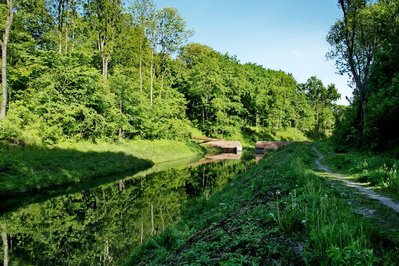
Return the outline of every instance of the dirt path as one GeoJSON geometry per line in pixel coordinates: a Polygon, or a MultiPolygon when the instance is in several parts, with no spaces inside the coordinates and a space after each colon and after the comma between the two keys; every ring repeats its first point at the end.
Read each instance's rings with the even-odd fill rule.
{"type": "Polygon", "coordinates": [[[342,181],[346,186],[351,187],[357,190],[362,194],[372,199],[374,199],[378,201],[384,205],[392,209],[396,212],[399,213],[399,203],[396,203],[391,199],[387,197],[379,195],[373,190],[362,186],[358,183],[348,180],[348,178],[340,174],[335,173],[334,174],[330,168],[322,164],[321,161],[325,158],[317,148],[313,146],[312,148],[316,153],[318,157],[318,158],[315,162],[318,168],[323,171],[329,173],[332,178],[342,181]]]}

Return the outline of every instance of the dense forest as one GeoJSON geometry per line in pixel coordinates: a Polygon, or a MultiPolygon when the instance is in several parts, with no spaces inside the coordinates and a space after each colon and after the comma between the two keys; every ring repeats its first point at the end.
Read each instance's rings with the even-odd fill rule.
{"type": "Polygon", "coordinates": [[[248,135],[259,138],[302,139],[330,135],[333,128],[336,114],[342,109],[333,103],[340,97],[334,85],[325,86],[318,78],[312,77],[304,84],[298,84],[292,75],[281,71],[271,70],[255,64],[241,64],[235,56],[220,53],[205,45],[187,42],[193,33],[177,10],[169,7],[157,11],[152,0],[138,0],[128,5],[119,0],[64,0],[14,1],[8,0],[1,3],[1,16],[3,35],[3,82],[0,130],[0,139],[16,143],[52,144],[64,141],[94,140],[103,139],[109,141],[124,139],[186,139],[193,135],[202,135],[227,138],[248,135]]]}

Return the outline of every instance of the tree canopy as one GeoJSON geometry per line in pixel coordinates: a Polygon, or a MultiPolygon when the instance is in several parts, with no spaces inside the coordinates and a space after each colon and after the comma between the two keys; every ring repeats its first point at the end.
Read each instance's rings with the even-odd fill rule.
{"type": "Polygon", "coordinates": [[[398,122],[399,112],[399,100],[398,73],[399,59],[398,55],[399,47],[398,31],[399,11],[399,1],[391,0],[368,1],[348,0],[340,0],[339,3],[343,12],[343,18],[339,20],[333,25],[327,38],[332,46],[329,56],[336,59],[338,70],[342,73],[347,73],[352,77],[354,90],[350,106],[340,117],[335,133],[335,141],[343,148],[364,148],[382,151],[388,149],[394,150],[398,147],[399,141],[395,126],[398,122]]]}
{"type": "MultiPolygon", "coordinates": [[[[178,10],[168,7],[157,11],[152,0],[138,0],[127,6],[120,1],[92,0],[88,1],[65,0],[61,1],[17,1],[13,9],[14,21],[10,30],[9,56],[5,61],[8,67],[8,102],[2,101],[7,107],[7,119],[1,122],[0,139],[16,142],[53,143],[68,140],[113,140],[142,138],[147,139],[187,139],[193,134],[204,134],[215,137],[231,137],[250,132],[261,138],[272,138],[279,132],[289,129],[294,129],[308,136],[329,134],[334,123],[332,103],[336,100],[336,94],[332,97],[318,94],[329,93],[334,88],[329,86],[321,92],[313,92],[310,87],[302,88],[291,74],[266,68],[252,63],[241,64],[235,56],[220,53],[205,45],[187,42],[193,33],[178,10]],[[314,111],[314,104],[321,105],[314,111]]],[[[1,3],[1,21],[7,21],[7,6],[1,3]]]]}

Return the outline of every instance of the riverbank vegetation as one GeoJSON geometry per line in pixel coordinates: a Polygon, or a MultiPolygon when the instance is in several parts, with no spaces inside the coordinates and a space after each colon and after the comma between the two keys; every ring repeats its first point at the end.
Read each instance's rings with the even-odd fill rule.
{"type": "Polygon", "coordinates": [[[204,150],[194,143],[161,140],[155,141],[145,141],[133,141],[116,144],[103,143],[95,144],[89,142],[69,143],[63,143],[49,147],[43,146],[23,146],[4,144],[0,144],[0,196],[8,196],[30,191],[36,191],[57,186],[102,178],[109,175],[127,173],[132,174],[150,167],[155,163],[159,163],[203,155],[204,150]]]}
{"type": "Polygon", "coordinates": [[[254,265],[267,264],[291,264],[378,265],[394,264],[398,258],[398,228],[386,228],[376,224],[379,220],[368,219],[358,213],[357,205],[347,203],[355,201],[351,192],[344,189],[340,184],[323,178],[321,174],[314,170],[313,165],[315,158],[310,145],[297,143],[287,146],[278,151],[270,153],[253,168],[242,174],[219,192],[209,198],[202,197],[187,204],[183,209],[183,217],[179,223],[135,249],[127,265],[219,264],[223,265],[240,264],[254,265]],[[391,230],[388,235],[386,230],[391,230]]]}

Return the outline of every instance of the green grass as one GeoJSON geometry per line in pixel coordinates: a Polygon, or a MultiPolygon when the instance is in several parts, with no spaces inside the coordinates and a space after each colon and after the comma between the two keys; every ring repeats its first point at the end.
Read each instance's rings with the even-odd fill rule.
{"type": "Polygon", "coordinates": [[[369,220],[356,213],[352,205],[348,204],[348,199],[341,196],[341,186],[335,186],[312,168],[315,158],[309,144],[292,144],[268,155],[254,167],[225,186],[223,190],[208,198],[200,198],[189,203],[183,210],[183,217],[179,223],[135,249],[126,264],[131,265],[284,265],[322,264],[349,265],[394,264],[399,255],[397,248],[399,240],[387,236],[386,231],[378,231],[379,225],[376,221],[369,220]]]}
{"type": "Polygon", "coordinates": [[[56,145],[56,147],[67,149],[73,149],[84,152],[90,151],[103,152],[122,152],[128,155],[134,156],[141,159],[150,160],[154,163],[158,163],[178,160],[190,157],[198,156],[204,153],[204,149],[196,144],[195,142],[187,142],[168,140],[156,140],[152,141],[146,140],[137,140],[135,141],[128,141],[117,144],[101,143],[94,144],[89,142],[67,143],[56,145]]]}
{"type": "Polygon", "coordinates": [[[316,144],[321,151],[322,151],[325,156],[325,163],[335,171],[348,175],[348,177],[353,179],[359,182],[367,184],[383,193],[392,197],[397,200],[399,200],[399,160],[384,154],[379,154],[356,152],[338,153],[334,151],[333,146],[326,142],[316,144]]]}
{"type": "Polygon", "coordinates": [[[244,130],[237,131],[230,136],[225,139],[232,140],[236,140],[240,141],[243,147],[249,149],[254,149],[254,144],[255,146],[256,141],[308,141],[309,139],[299,130],[295,128],[288,128],[279,130],[275,132],[271,132],[263,128],[257,127],[249,127],[244,130]]]}
{"type": "Polygon", "coordinates": [[[163,141],[134,141],[117,144],[102,143],[96,144],[86,142],[74,143],[65,143],[53,146],[20,146],[5,144],[0,144],[0,196],[9,196],[29,191],[33,191],[100,178],[115,174],[128,172],[132,174],[150,167],[155,163],[167,162],[197,156],[204,152],[199,146],[193,143],[189,143],[161,140],[163,141]]]}

